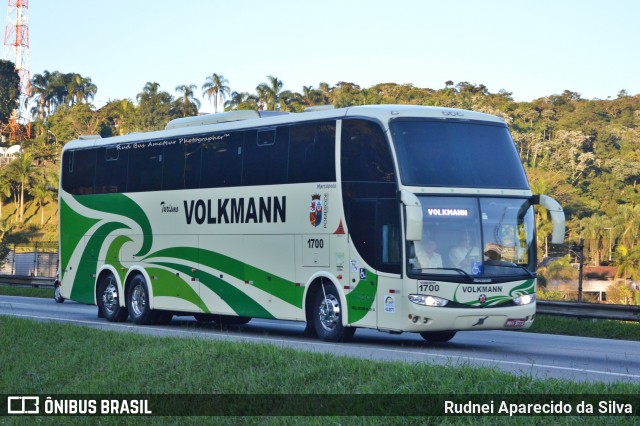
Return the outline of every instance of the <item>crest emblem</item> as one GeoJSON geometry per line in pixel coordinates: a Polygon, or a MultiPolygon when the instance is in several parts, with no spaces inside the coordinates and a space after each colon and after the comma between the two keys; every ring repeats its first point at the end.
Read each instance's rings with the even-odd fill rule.
{"type": "Polygon", "coordinates": [[[310,222],[313,226],[318,227],[322,223],[323,213],[323,208],[322,203],[320,200],[320,194],[314,194],[311,201],[310,208],[310,222]]]}
{"type": "Polygon", "coordinates": [[[485,294],[481,294],[478,299],[480,303],[480,304],[484,304],[486,301],[486,296],[485,294]]]}

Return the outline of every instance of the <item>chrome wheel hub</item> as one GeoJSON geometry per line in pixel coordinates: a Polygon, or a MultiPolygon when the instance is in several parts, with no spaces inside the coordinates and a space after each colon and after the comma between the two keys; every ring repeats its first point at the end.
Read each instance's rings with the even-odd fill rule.
{"type": "Polygon", "coordinates": [[[322,325],[325,330],[332,331],[337,326],[340,320],[340,305],[338,300],[333,294],[329,294],[325,296],[324,302],[320,304],[319,311],[319,318],[322,325]]]}
{"type": "Polygon", "coordinates": [[[145,311],[147,303],[146,296],[144,291],[141,285],[136,285],[133,290],[131,298],[131,307],[136,316],[142,315],[145,311]]]}

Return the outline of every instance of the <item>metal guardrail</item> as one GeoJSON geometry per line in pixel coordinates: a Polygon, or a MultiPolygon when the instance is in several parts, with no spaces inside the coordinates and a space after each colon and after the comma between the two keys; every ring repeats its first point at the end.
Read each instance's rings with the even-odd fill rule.
{"type": "Polygon", "coordinates": [[[0,285],[27,286],[38,288],[41,287],[49,287],[53,288],[55,280],[55,278],[51,277],[42,277],[26,276],[14,275],[0,274],[0,285]]]}
{"type": "Polygon", "coordinates": [[[540,314],[579,318],[602,319],[629,321],[640,321],[640,306],[636,305],[626,305],[604,304],[588,303],[549,301],[538,300],[536,313],[540,314]]]}
{"type": "MultiPolygon", "coordinates": [[[[629,321],[635,321],[640,322],[640,306],[634,305],[623,305],[567,302],[538,300],[536,313],[540,314],[579,318],[602,319],[629,321]]],[[[0,274],[0,284],[9,285],[39,287],[54,287],[55,278],[49,277],[43,277],[21,276],[0,274]]]]}

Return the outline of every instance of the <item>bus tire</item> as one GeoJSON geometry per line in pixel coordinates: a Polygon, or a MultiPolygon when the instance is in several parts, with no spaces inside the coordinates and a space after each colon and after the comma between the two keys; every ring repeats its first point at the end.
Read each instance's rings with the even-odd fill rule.
{"type": "Polygon", "coordinates": [[[342,317],[343,311],[340,300],[339,293],[333,284],[327,284],[317,290],[315,297],[315,302],[312,309],[314,326],[317,336],[322,340],[330,342],[345,342],[351,339],[355,331],[354,327],[344,327],[342,323],[342,317]]]}
{"type": "Polygon", "coordinates": [[[430,342],[448,342],[456,335],[456,331],[441,331],[437,332],[421,332],[420,335],[426,340],[430,342]]]}
{"type": "Polygon", "coordinates": [[[150,309],[149,300],[149,294],[146,281],[141,274],[136,274],[128,285],[127,296],[127,305],[130,318],[135,323],[141,325],[155,324],[156,314],[150,309]]]}
{"type": "Polygon", "coordinates": [[[121,322],[126,321],[128,314],[127,308],[120,306],[120,302],[117,283],[113,275],[109,274],[101,279],[98,286],[97,301],[99,310],[104,318],[111,322],[121,322]]]}

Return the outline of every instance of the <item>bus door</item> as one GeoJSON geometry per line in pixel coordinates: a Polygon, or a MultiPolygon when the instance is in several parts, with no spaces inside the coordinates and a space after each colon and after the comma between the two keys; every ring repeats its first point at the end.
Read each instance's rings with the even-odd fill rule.
{"type": "Polygon", "coordinates": [[[398,202],[394,199],[366,199],[352,201],[349,211],[349,230],[353,248],[350,263],[350,284],[355,288],[347,295],[349,318],[349,322],[358,325],[388,328],[388,324],[401,316],[396,300],[401,294],[402,282],[400,278],[401,262],[401,239],[398,202]]]}

